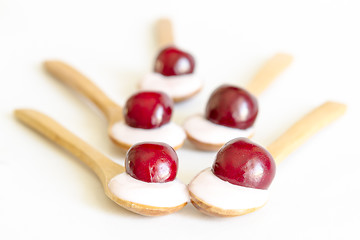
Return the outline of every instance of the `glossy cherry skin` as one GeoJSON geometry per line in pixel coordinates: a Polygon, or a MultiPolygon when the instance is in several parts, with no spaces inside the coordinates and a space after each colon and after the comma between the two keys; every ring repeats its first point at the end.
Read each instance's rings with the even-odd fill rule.
{"type": "Polygon", "coordinates": [[[161,50],[156,59],[155,64],[154,71],[161,74],[165,76],[173,76],[180,75],[189,74],[193,73],[195,66],[195,61],[192,55],[186,52],[180,50],[173,46],[171,46],[161,50]]]}
{"type": "Polygon", "coordinates": [[[209,99],[207,104],[206,109],[205,115],[206,119],[216,124],[234,128],[242,129],[246,129],[252,126],[256,119],[258,112],[258,106],[256,98],[251,94],[244,89],[237,87],[229,85],[222,85],[214,90],[209,99]]]}
{"type": "Polygon", "coordinates": [[[145,182],[154,183],[160,183],[172,181],[174,180],[177,174],[178,164],[178,159],[177,155],[175,151],[172,147],[167,144],[158,142],[144,142],[133,145],[128,151],[126,155],[125,164],[126,171],[130,176],[134,178],[145,182]]]}
{"type": "Polygon", "coordinates": [[[216,159],[212,167],[212,172],[218,177],[223,180],[233,184],[245,187],[260,189],[267,189],[270,185],[275,175],[276,169],[276,165],[270,153],[264,148],[246,138],[237,138],[228,142],[221,148],[217,154],[216,159]]]}
{"type": "Polygon", "coordinates": [[[150,129],[157,128],[169,122],[171,118],[173,103],[169,96],[164,93],[160,92],[155,92],[146,91],[133,94],[127,101],[124,108],[124,117],[126,124],[130,126],[135,128],[150,129]]]}

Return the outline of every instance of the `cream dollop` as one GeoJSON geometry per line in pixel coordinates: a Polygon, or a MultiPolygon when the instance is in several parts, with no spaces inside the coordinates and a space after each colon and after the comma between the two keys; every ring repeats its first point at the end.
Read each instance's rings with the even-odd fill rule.
{"type": "Polygon", "coordinates": [[[189,202],[189,196],[187,188],[185,184],[176,179],[172,181],[164,183],[149,183],[138,180],[132,177],[125,172],[116,176],[110,180],[108,185],[111,192],[119,198],[128,201],[140,204],[156,207],[175,207],[183,204],[189,202]]]}
{"type": "Polygon", "coordinates": [[[190,182],[188,187],[190,192],[196,196],[203,201],[213,206],[226,210],[233,210],[248,209],[260,207],[264,205],[268,201],[269,197],[269,192],[270,191],[266,190],[244,187],[232,184],[219,178],[212,173],[211,168],[207,168],[201,172],[190,182]]]}
{"type": "Polygon", "coordinates": [[[167,94],[172,98],[180,98],[191,95],[201,89],[203,84],[202,81],[193,74],[180,75],[176,76],[164,76],[158,73],[152,73],[146,74],[140,83],[140,89],[144,90],[159,91],[165,92],[167,94]]]}
{"type": "Polygon", "coordinates": [[[242,137],[250,137],[254,132],[254,126],[244,130],[235,128],[232,128],[212,123],[200,115],[196,115],[188,118],[185,122],[183,126],[187,134],[196,140],[200,142],[212,144],[224,144],[229,141],[235,138],[242,137]]]}
{"type": "Polygon", "coordinates": [[[135,128],[128,126],[125,122],[121,121],[114,124],[111,130],[113,136],[119,141],[125,143],[129,145],[133,145],[140,142],[148,141],[163,142],[169,144],[172,148],[182,145],[186,137],[186,135],[181,127],[174,123],[170,122],[158,128],[149,129],[135,128]]]}

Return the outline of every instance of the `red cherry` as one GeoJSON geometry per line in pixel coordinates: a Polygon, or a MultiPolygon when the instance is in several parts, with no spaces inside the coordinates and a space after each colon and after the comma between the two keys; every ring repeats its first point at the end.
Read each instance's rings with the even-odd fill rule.
{"type": "Polygon", "coordinates": [[[251,94],[245,90],[241,88],[229,85],[222,85],[216,89],[211,95],[207,103],[205,117],[210,121],[217,124],[229,127],[242,129],[246,129],[250,127],[254,124],[258,113],[258,106],[256,98],[251,94]]]}
{"type": "Polygon", "coordinates": [[[163,93],[159,92],[153,92],[146,91],[133,94],[127,101],[124,108],[124,115],[126,124],[132,127],[137,128],[150,129],[159,127],[169,122],[172,114],[173,103],[169,96],[163,93]]]}
{"type": "Polygon", "coordinates": [[[154,71],[161,74],[165,76],[171,76],[188,74],[193,73],[195,67],[195,63],[194,59],[191,54],[180,50],[175,47],[171,46],[164,49],[159,53],[156,59],[154,71]]]}
{"type": "Polygon", "coordinates": [[[216,159],[212,167],[212,172],[221,179],[240,186],[261,189],[267,189],[270,185],[275,175],[276,169],[276,165],[270,153],[264,148],[246,138],[237,138],[228,142],[221,148],[217,154],[216,159]]]}
{"type": "Polygon", "coordinates": [[[160,183],[165,182],[173,181],[176,177],[178,165],[178,158],[176,153],[174,149],[170,146],[168,144],[155,142],[142,142],[144,143],[139,143],[132,146],[127,153],[125,161],[125,165],[126,171],[129,175],[136,179],[146,182],[160,183]]]}

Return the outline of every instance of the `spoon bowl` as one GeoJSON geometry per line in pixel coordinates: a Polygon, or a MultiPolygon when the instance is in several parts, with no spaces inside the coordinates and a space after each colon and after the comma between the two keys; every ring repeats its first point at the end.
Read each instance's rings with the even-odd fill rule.
{"type": "MultiPolygon", "coordinates": [[[[291,153],[307,140],[309,138],[324,127],[334,121],[345,113],[346,109],[346,105],[334,102],[326,102],[312,111],[301,119],[291,127],[283,134],[267,147],[267,149],[273,157],[277,165],[281,162],[291,153]]],[[[226,209],[215,206],[209,203],[204,199],[200,198],[197,194],[191,191],[191,185],[193,182],[200,174],[193,179],[193,180],[189,185],[189,193],[191,201],[195,208],[208,215],[214,216],[229,217],[238,216],[253,212],[263,207],[264,205],[252,208],[240,209],[226,209]]]]}
{"type": "MultiPolygon", "coordinates": [[[[113,131],[115,125],[124,121],[123,116],[123,111],[122,107],[117,104],[113,101],[102,91],[88,78],[78,71],[69,65],[61,61],[52,60],[52,61],[44,61],[44,67],[48,73],[49,73],[55,78],[69,86],[83,95],[96,105],[104,114],[108,122],[108,126],[107,128],[108,134],[113,143],[125,150],[128,150],[132,145],[132,144],[119,140],[116,136],[113,131]]],[[[172,145],[173,149],[178,149],[182,146],[184,141],[179,141],[180,143],[176,145],[172,145]]],[[[140,141],[160,141],[157,139],[143,139],[140,141]]],[[[167,142],[163,140],[161,141],[167,142]]]]}
{"type": "Polygon", "coordinates": [[[28,109],[15,110],[15,116],[23,123],[62,147],[71,153],[87,165],[97,176],[102,184],[105,194],[113,201],[126,209],[139,214],[147,216],[159,216],[169,214],[177,211],[184,207],[187,203],[186,202],[180,205],[172,207],[160,207],[141,204],[122,199],[113,194],[109,188],[109,182],[117,175],[125,172],[125,168],[121,165],[117,164],[89,145],[66,129],[54,120],[39,112],[28,109]]]}
{"type": "Polygon", "coordinates": [[[162,91],[168,94],[172,98],[175,103],[184,101],[191,98],[199,93],[203,87],[203,81],[193,72],[196,65],[194,60],[191,54],[187,53],[176,47],[174,41],[173,26],[171,20],[166,18],[157,20],[156,25],[156,35],[158,54],[154,64],[154,69],[143,77],[138,84],[139,89],[146,90],[162,91]],[[164,68],[168,71],[163,72],[164,68]]]}
{"type": "MultiPolygon", "coordinates": [[[[197,115],[188,118],[185,122],[184,127],[188,140],[198,149],[205,151],[214,151],[218,150],[228,141],[236,137],[244,137],[251,138],[254,134],[254,128],[250,127],[246,129],[240,129],[228,127],[213,123],[207,119],[202,115],[197,115]]],[[[293,59],[291,55],[283,53],[278,53],[271,58],[261,67],[257,73],[246,86],[246,89],[253,95],[257,97],[274,81],[276,77],[286,69],[291,63],[293,59]]],[[[232,102],[237,102],[236,100],[232,100],[232,102]]],[[[229,94],[225,95],[229,97],[229,94]]],[[[223,97],[221,99],[225,101],[223,97]]],[[[216,90],[212,93],[216,92],[216,90]]]]}
{"type": "Polygon", "coordinates": [[[241,216],[258,210],[267,204],[265,204],[259,207],[254,208],[242,209],[224,209],[214,206],[199,198],[194,194],[190,191],[189,193],[191,200],[192,205],[198,210],[203,213],[210,216],[221,217],[232,217],[241,216]]]}

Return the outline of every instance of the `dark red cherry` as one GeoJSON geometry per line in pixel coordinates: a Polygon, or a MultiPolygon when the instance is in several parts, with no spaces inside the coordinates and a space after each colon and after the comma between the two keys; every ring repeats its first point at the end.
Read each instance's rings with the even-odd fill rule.
{"type": "Polygon", "coordinates": [[[174,149],[170,146],[168,144],[156,142],[142,142],[144,143],[139,143],[132,146],[127,153],[125,161],[125,165],[126,171],[129,175],[136,179],[146,182],[159,183],[168,182],[174,180],[176,176],[178,167],[178,158],[176,153],[174,149]]]}
{"type": "Polygon", "coordinates": [[[161,74],[165,76],[171,76],[188,74],[193,73],[195,67],[195,63],[194,59],[191,54],[180,50],[174,46],[170,46],[162,50],[158,55],[155,62],[155,66],[154,71],[161,74]]]}
{"type": "Polygon", "coordinates": [[[258,106],[256,98],[251,94],[245,90],[241,88],[229,85],[222,85],[216,89],[211,95],[207,103],[205,117],[210,121],[216,124],[234,128],[242,129],[246,129],[252,126],[256,119],[258,112],[258,106]]]}
{"type": "Polygon", "coordinates": [[[133,94],[127,101],[124,108],[124,116],[126,124],[132,127],[137,128],[150,129],[159,127],[169,122],[171,118],[173,103],[169,96],[164,93],[160,92],[153,92],[146,91],[133,94]]]}
{"type": "Polygon", "coordinates": [[[264,148],[246,138],[237,138],[228,142],[221,148],[217,154],[216,159],[212,167],[212,172],[218,177],[223,180],[239,186],[261,189],[267,189],[270,185],[275,175],[276,169],[276,165],[270,153],[264,148]]]}

